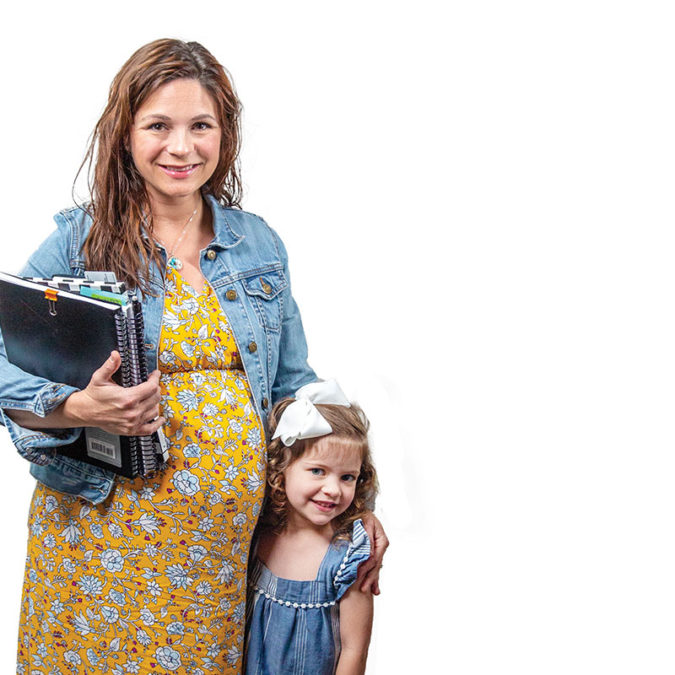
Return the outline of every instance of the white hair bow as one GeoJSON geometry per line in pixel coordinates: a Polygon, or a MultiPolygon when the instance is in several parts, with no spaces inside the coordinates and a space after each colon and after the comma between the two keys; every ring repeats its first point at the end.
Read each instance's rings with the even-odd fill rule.
{"type": "Polygon", "coordinates": [[[318,437],[332,433],[332,429],[330,425],[320,413],[314,404],[332,404],[350,407],[349,401],[335,380],[324,381],[311,383],[298,389],[295,395],[296,400],[285,409],[280,418],[276,429],[273,438],[280,437],[284,445],[291,446],[297,440],[318,437]]]}

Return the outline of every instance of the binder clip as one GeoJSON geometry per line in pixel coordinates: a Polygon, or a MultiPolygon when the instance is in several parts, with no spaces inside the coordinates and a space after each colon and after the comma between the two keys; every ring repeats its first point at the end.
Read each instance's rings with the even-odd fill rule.
{"type": "Polygon", "coordinates": [[[45,293],[45,298],[48,302],[49,310],[49,314],[52,316],[57,316],[56,305],[58,293],[58,290],[53,288],[45,288],[44,295],[45,293]]]}

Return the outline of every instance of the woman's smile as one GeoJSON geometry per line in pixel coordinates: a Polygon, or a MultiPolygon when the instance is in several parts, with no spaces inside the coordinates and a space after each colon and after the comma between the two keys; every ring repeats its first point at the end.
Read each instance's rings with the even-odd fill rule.
{"type": "Polygon", "coordinates": [[[181,166],[159,164],[160,168],[168,175],[171,177],[180,179],[188,177],[202,164],[197,163],[181,166]]]}
{"type": "Polygon", "coordinates": [[[177,79],[161,86],[147,98],[136,113],[130,135],[131,154],[136,168],[144,180],[151,200],[172,201],[193,196],[211,177],[218,164],[220,153],[221,130],[215,103],[211,95],[196,79],[177,79]]]}

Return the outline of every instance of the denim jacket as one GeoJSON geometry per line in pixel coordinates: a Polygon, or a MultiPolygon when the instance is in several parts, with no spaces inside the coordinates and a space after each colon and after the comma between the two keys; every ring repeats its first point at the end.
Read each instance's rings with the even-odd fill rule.
{"type": "MultiPolygon", "coordinates": [[[[214,240],[200,253],[201,271],[213,289],[232,329],[250,385],[256,408],[264,424],[272,403],[291,395],[301,386],[317,379],[307,362],[307,348],[299,311],[291,294],[286,251],[278,235],[259,217],[237,209],[223,207],[210,195],[208,201],[213,213],[214,240]]],[[[3,343],[0,336],[0,416],[20,454],[31,461],[31,475],[50,487],[100,504],[110,493],[116,475],[111,472],[58,454],[58,446],[72,442],[81,432],[81,428],[43,431],[26,429],[12,421],[3,409],[27,410],[42,417],[48,414],[77,389],[67,385],[51,382],[24,372],[7,362],[3,343]]],[[[83,276],[85,268],[82,246],[91,225],[91,219],[82,209],[74,207],[60,212],[54,218],[58,227],[31,257],[21,272],[23,276],[49,277],[55,275],[83,276]]],[[[150,276],[153,296],[142,297],[145,328],[145,345],[149,371],[156,369],[164,299],[163,274],[153,265],[150,276]]]]}

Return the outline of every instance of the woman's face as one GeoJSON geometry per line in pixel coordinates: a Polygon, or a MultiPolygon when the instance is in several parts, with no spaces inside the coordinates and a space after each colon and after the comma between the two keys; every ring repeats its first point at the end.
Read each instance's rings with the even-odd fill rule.
{"type": "Polygon", "coordinates": [[[136,113],[130,135],[131,154],[136,167],[144,180],[151,200],[166,203],[176,203],[187,197],[194,196],[213,174],[219,159],[221,132],[214,101],[208,91],[195,79],[178,79],[163,85],[148,97],[136,113]]]}

